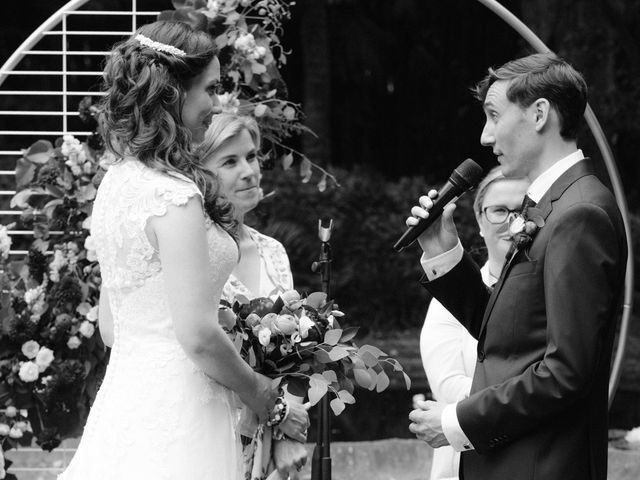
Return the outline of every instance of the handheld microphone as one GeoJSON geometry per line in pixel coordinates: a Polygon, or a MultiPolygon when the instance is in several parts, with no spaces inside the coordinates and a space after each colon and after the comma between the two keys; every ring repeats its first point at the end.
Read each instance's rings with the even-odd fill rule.
{"type": "Polygon", "coordinates": [[[451,202],[456,200],[464,193],[478,184],[483,174],[483,170],[476,162],[471,159],[466,159],[454,170],[446,183],[438,193],[433,206],[429,211],[429,216],[425,219],[420,219],[417,225],[408,228],[392,248],[399,252],[410,245],[431,225],[439,218],[442,213],[445,206],[451,202]]]}

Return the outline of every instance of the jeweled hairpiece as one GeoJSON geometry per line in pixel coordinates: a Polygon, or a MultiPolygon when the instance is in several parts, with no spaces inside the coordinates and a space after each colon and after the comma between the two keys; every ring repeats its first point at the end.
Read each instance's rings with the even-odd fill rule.
{"type": "Polygon", "coordinates": [[[135,38],[140,44],[148,47],[154,50],[173,55],[179,57],[183,57],[187,54],[182,50],[176,47],[166,44],[160,42],[154,41],[147,37],[141,34],[137,34],[135,38]]]}

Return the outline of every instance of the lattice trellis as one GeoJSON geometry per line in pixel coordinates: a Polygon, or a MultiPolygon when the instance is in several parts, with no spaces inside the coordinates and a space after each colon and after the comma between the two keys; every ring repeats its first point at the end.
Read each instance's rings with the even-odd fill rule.
{"type": "MultiPolygon", "coordinates": [[[[168,3],[151,0],[128,0],[104,2],[85,0],[72,0],[61,8],[28,37],[0,69],[0,223],[9,224],[16,220],[21,212],[8,207],[14,192],[15,164],[23,150],[40,138],[52,141],[66,133],[83,139],[90,134],[79,118],[78,105],[84,96],[99,96],[102,68],[112,44],[131,34],[139,25],[155,21],[160,8],[172,8],[168,3]],[[103,10],[105,3],[113,6],[119,10],[103,10]]],[[[34,232],[25,230],[11,230],[15,245],[18,236],[31,236],[34,232]]],[[[17,255],[26,254],[25,250],[13,249],[10,254],[17,255]]]]}

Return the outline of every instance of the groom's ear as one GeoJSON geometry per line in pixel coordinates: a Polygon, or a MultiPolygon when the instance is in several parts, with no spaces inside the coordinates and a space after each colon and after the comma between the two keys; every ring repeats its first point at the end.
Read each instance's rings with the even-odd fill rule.
{"type": "Polygon", "coordinates": [[[544,98],[538,98],[531,106],[535,121],[535,128],[537,132],[541,133],[544,129],[549,127],[550,122],[550,118],[552,114],[552,110],[550,102],[544,98]]]}

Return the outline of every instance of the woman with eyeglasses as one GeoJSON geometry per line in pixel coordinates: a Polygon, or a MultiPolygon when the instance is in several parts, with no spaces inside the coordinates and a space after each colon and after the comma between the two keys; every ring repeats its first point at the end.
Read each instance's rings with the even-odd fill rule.
{"type": "MultiPolygon", "coordinates": [[[[435,400],[450,403],[456,402],[469,396],[476,360],[476,350],[477,342],[468,332],[437,300],[433,299],[428,308],[420,339],[420,349],[423,364],[432,393],[435,400]]],[[[503,177],[499,167],[494,167],[479,184],[473,206],[480,233],[486,243],[488,260],[480,270],[484,281],[490,288],[497,282],[508,252],[512,242],[508,228],[508,223],[519,211],[529,183],[527,179],[514,179],[503,177]]],[[[452,447],[446,446],[434,450],[430,480],[458,480],[460,453],[454,451],[452,447]]]]}

